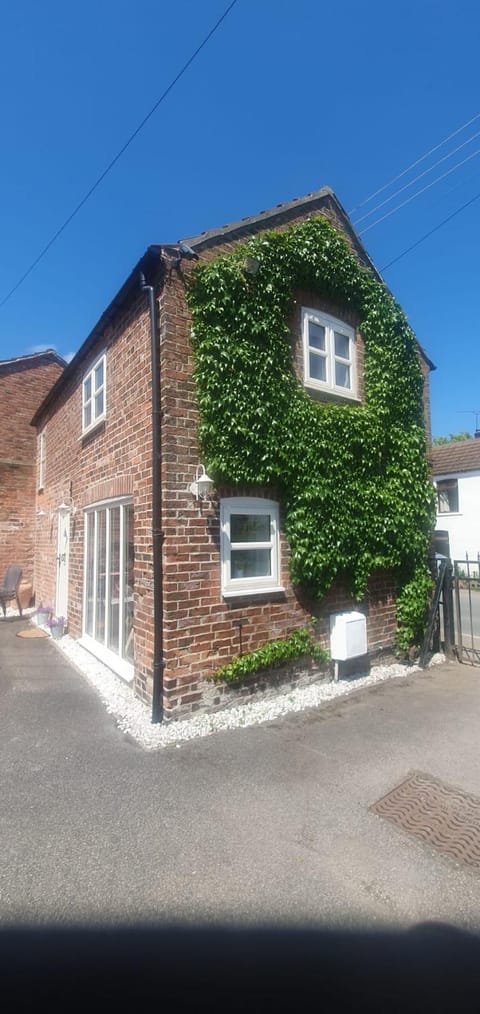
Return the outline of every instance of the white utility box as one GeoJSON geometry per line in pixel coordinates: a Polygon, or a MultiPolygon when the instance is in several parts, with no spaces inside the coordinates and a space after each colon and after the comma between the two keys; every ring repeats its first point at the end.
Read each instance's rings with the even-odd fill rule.
{"type": "Polygon", "coordinates": [[[367,654],[367,641],[366,618],[362,613],[353,611],[330,615],[330,648],[331,656],[334,661],[344,661],[367,654]]]}

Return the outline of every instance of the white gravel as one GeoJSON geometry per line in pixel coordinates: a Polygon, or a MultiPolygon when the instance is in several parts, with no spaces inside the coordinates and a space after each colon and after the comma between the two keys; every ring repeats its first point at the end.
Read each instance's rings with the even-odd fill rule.
{"type": "MultiPolygon", "coordinates": [[[[370,674],[333,682],[313,684],[306,687],[285,691],[267,699],[254,698],[243,704],[210,714],[196,714],[191,718],[164,725],[152,725],[150,708],[133,695],[133,686],[125,682],[69,635],[65,635],[59,640],[51,639],[55,645],[98,692],[108,712],[113,715],[119,728],[133,738],[145,749],[155,750],[174,745],[180,749],[182,742],[207,736],[219,731],[258,725],[289,714],[317,707],[358,690],[395,678],[406,677],[420,670],[417,665],[408,666],[397,664],[372,667],[370,674]]],[[[445,662],[444,654],[436,654],[430,659],[429,666],[445,662]]],[[[26,609],[22,614],[36,623],[36,609],[26,609]]],[[[16,609],[7,607],[7,617],[19,615],[16,609]]]]}
{"type": "MultiPolygon", "coordinates": [[[[419,670],[417,665],[407,667],[399,664],[373,667],[368,675],[333,682],[317,684],[285,692],[267,700],[254,699],[244,704],[211,714],[196,714],[192,718],[164,725],[152,725],[150,708],[133,695],[133,687],[125,683],[70,636],[66,635],[54,643],[85,677],[98,692],[104,703],[108,712],[114,716],[120,729],[131,736],[145,749],[156,750],[174,744],[178,749],[183,742],[202,737],[221,731],[261,724],[283,716],[310,708],[314,708],[355,691],[390,679],[407,676],[419,670]]],[[[445,662],[444,655],[434,655],[429,665],[445,662]]]]}

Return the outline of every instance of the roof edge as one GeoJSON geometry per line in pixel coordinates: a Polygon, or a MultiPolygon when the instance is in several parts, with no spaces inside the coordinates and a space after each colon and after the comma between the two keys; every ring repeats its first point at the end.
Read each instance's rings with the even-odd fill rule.
{"type": "Polygon", "coordinates": [[[84,341],[71,361],[67,364],[64,371],[52,387],[32,418],[31,425],[37,426],[45,413],[83,360],[88,356],[92,348],[114,315],[121,307],[137,286],[140,292],[139,281],[139,276],[142,272],[147,273],[157,264],[162,264],[162,247],[158,245],[150,245],[132,270],[123,284],[100,317],[87,337],[84,341]]]}
{"type": "Polygon", "coordinates": [[[0,371],[4,368],[9,368],[17,365],[32,363],[32,366],[40,360],[48,359],[53,362],[57,362],[61,367],[66,368],[67,364],[66,360],[52,347],[48,347],[40,351],[4,360],[0,360],[0,371]]]}

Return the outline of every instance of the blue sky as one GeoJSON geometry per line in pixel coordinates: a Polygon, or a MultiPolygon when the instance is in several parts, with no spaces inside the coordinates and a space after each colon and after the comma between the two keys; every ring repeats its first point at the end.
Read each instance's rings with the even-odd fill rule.
{"type": "MultiPolygon", "coordinates": [[[[480,8],[472,0],[403,0],[402,4],[345,0],[327,6],[312,0],[239,0],[227,19],[96,192],[25,282],[0,310],[0,359],[21,355],[48,344],[66,356],[76,351],[147,246],[191,235],[329,185],[348,211],[479,112],[478,75],[480,8]]],[[[18,0],[2,9],[0,210],[0,301],[11,289],[146,114],[228,5],[228,0],[144,0],[140,6],[128,0],[83,0],[81,5],[58,0],[18,0]]],[[[480,346],[477,333],[480,217],[480,199],[385,272],[385,278],[437,369],[432,378],[432,422],[434,435],[474,428],[473,409],[480,409],[480,346]]],[[[379,270],[480,191],[480,153],[361,237],[379,270]]],[[[367,211],[464,141],[462,149],[357,227],[359,231],[480,148],[480,118],[363,209],[367,211]]]]}

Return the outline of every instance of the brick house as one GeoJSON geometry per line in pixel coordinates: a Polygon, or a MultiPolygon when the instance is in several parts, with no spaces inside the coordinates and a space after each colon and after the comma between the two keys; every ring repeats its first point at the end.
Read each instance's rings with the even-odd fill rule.
{"type": "MultiPolygon", "coordinates": [[[[185,286],[198,258],[202,263],[234,250],[247,239],[322,215],[341,233],[362,265],[377,274],[335,195],[326,188],[258,215],[187,240],[183,250],[179,244],[149,247],[32,419],[42,448],[45,481],[38,491],[35,566],[36,600],[68,615],[70,633],[119,674],[145,702],[154,701],[154,714],[179,719],[200,708],[216,707],[227,700],[227,692],[204,679],[241,650],[246,653],[274,638],[281,638],[304,626],[310,607],[293,588],[289,576],[289,549],[282,528],[274,490],[263,487],[222,486],[205,502],[192,494],[192,485],[202,473],[198,435],[199,415],[185,286]],[[153,488],[161,516],[152,539],[152,456],[162,479],[153,488]],[[152,386],[151,346],[159,357],[158,382],[152,386]],[[239,546],[248,562],[246,575],[239,567],[239,546]],[[157,454],[152,453],[152,431],[158,434],[157,454]],[[245,540],[231,548],[241,529],[245,540]],[[149,284],[145,292],[140,283],[142,274],[149,284]],[[162,408],[154,401],[157,386],[162,408]]],[[[364,349],[355,314],[311,291],[298,292],[290,323],[294,366],[300,382],[309,381],[314,395],[362,402],[364,349]],[[325,382],[324,372],[333,366],[338,382],[325,382]],[[319,328],[327,345],[322,353],[318,347],[319,328]]],[[[367,617],[370,656],[391,648],[395,627],[395,580],[389,572],[376,572],[371,578],[363,609],[367,617]]],[[[328,645],[330,613],[352,607],[352,599],[338,581],[317,611],[319,639],[328,645]]],[[[425,419],[429,427],[428,376],[432,365],[419,346],[418,355],[424,379],[425,419]]]]}
{"type": "Polygon", "coordinates": [[[67,364],[53,349],[40,352],[0,362],[0,398],[2,409],[2,423],[0,437],[0,579],[10,564],[16,563],[21,566],[25,579],[31,583],[33,579],[36,480],[37,476],[37,443],[36,434],[30,423],[32,414],[39,406],[67,364]]]}

